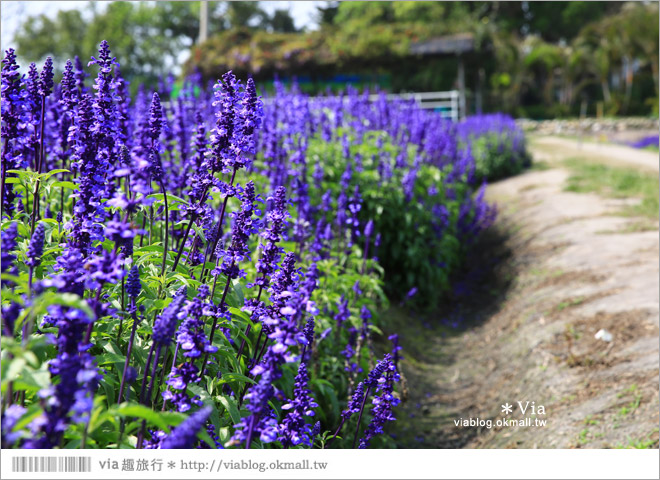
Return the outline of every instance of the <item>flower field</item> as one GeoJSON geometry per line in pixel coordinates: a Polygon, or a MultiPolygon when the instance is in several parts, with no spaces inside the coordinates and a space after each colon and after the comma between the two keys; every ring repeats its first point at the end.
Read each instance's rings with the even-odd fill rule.
{"type": "Polygon", "coordinates": [[[2,63],[2,448],[379,448],[395,445],[385,431],[403,397],[398,336],[387,328],[389,302],[404,303],[408,308],[433,309],[481,233],[495,220],[496,208],[484,201],[485,181],[517,173],[529,163],[522,132],[511,118],[500,114],[471,117],[457,124],[405,100],[369,99],[369,93],[350,89],[339,95],[311,97],[277,83],[274,94],[260,96],[254,81],[237,79],[230,71],[211,86],[196,77],[187,78],[176,95],[167,81],[155,92],[140,88],[133,98],[106,41],[88,64],[77,58],[56,75],[50,58],[42,67],[19,68],[14,50],[7,50],[2,63]]]}

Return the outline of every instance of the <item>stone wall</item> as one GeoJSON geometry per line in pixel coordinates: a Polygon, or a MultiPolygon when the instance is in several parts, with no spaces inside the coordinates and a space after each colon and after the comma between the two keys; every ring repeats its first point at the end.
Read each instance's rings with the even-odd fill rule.
{"type": "Polygon", "coordinates": [[[598,119],[594,118],[576,119],[535,120],[525,119],[518,119],[517,122],[524,131],[550,135],[555,135],[560,134],[564,135],[595,134],[610,134],[618,132],[636,131],[643,132],[653,131],[656,132],[660,129],[660,123],[658,119],[643,117],[624,117],[622,118],[604,118],[598,119]]]}

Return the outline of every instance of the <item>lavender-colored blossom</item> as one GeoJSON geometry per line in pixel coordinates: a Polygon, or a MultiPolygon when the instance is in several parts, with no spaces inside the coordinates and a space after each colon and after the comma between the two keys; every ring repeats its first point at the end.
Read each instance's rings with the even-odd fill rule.
{"type": "Polygon", "coordinates": [[[139,270],[137,265],[133,265],[129,272],[126,284],[126,292],[129,297],[136,298],[139,296],[141,289],[139,270]]]}
{"type": "Polygon", "coordinates": [[[149,138],[151,138],[152,142],[156,142],[160,136],[162,130],[163,124],[163,113],[158,93],[154,92],[153,94],[152,101],[149,112],[149,138]]]}
{"type": "Polygon", "coordinates": [[[344,323],[349,319],[351,314],[349,308],[349,301],[342,295],[337,305],[338,310],[334,317],[337,322],[337,328],[341,329],[344,323]]]}
{"type": "Polygon", "coordinates": [[[43,254],[45,235],[45,228],[44,224],[40,222],[36,227],[34,232],[30,240],[26,254],[27,258],[25,263],[32,268],[36,268],[41,262],[41,258],[43,254]]]}
{"type": "Polygon", "coordinates": [[[359,382],[356,387],[346,409],[342,411],[342,417],[346,420],[351,417],[355,413],[359,413],[363,402],[365,393],[364,388],[364,382],[359,382]]]}
{"type": "Polygon", "coordinates": [[[269,443],[275,441],[278,435],[278,425],[276,420],[272,414],[268,402],[274,394],[274,390],[270,371],[265,371],[259,379],[256,385],[252,385],[245,396],[247,409],[250,413],[250,415],[241,419],[239,423],[235,425],[235,432],[232,438],[233,442],[246,442],[246,448],[250,447],[251,442],[254,438],[258,438],[264,443],[269,443]]]}
{"type": "Polygon", "coordinates": [[[401,402],[393,393],[393,383],[399,381],[400,377],[390,355],[386,354],[383,358],[370,373],[365,383],[375,394],[372,401],[373,407],[371,410],[372,419],[365,431],[364,436],[360,441],[359,448],[366,448],[373,437],[383,433],[383,428],[386,422],[397,420],[393,414],[393,409],[401,402]]]}
{"type": "Polygon", "coordinates": [[[258,274],[255,284],[262,288],[267,288],[270,282],[270,278],[277,268],[277,264],[283,250],[278,244],[283,233],[288,215],[286,204],[286,187],[280,186],[276,191],[273,198],[273,206],[267,215],[267,229],[262,233],[262,237],[266,240],[266,244],[260,244],[259,247],[263,250],[263,254],[257,262],[256,267],[258,274]]]}
{"type": "MultiPolygon", "coordinates": [[[[26,89],[22,89],[23,80],[16,62],[15,50],[9,48],[2,62],[2,92],[1,99],[2,121],[1,133],[3,138],[2,159],[2,194],[1,203],[3,216],[12,216],[15,206],[15,200],[20,196],[14,189],[14,185],[5,180],[15,175],[6,171],[26,167],[28,160],[26,154],[33,148],[33,136],[30,131],[35,127],[31,121],[31,111],[30,97],[26,89]]],[[[18,201],[18,208],[22,208],[22,203],[18,201]]]]}
{"type": "Polygon", "coordinates": [[[211,407],[204,407],[191,415],[179,425],[173,429],[169,436],[163,439],[160,445],[160,449],[184,449],[191,448],[197,440],[197,434],[203,427],[211,413],[211,407]]]}
{"type": "Polygon", "coordinates": [[[221,81],[216,85],[214,95],[216,99],[212,105],[220,107],[216,114],[217,120],[216,126],[211,135],[210,167],[213,172],[223,172],[229,165],[233,164],[232,160],[236,157],[236,152],[232,150],[232,141],[234,134],[236,118],[235,109],[235,104],[237,100],[238,81],[231,71],[224,74],[221,81]]]}
{"type": "Polygon", "coordinates": [[[52,92],[54,85],[53,76],[53,62],[51,57],[47,57],[44,65],[41,72],[38,87],[39,95],[45,98],[49,96],[52,92]]]}
{"type": "Polygon", "coordinates": [[[85,93],[86,89],[84,84],[85,78],[89,76],[84,70],[84,67],[80,58],[76,55],[74,59],[75,72],[75,76],[76,86],[80,94],[85,93]]]}
{"type": "Polygon", "coordinates": [[[282,405],[282,410],[287,412],[280,425],[280,435],[279,439],[285,448],[302,444],[311,446],[314,438],[311,434],[311,426],[305,422],[305,417],[314,416],[313,408],[318,407],[318,405],[311,396],[308,386],[308,375],[306,363],[301,362],[299,366],[298,373],[295,379],[293,399],[289,400],[286,404],[282,405]]]}
{"type": "Polygon", "coordinates": [[[153,336],[152,336],[154,343],[162,346],[166,346],[170,344],[176,328],[177,316],[186,298],[186,287],[182,286],[175,294],[171,302],[156,319],[153,329],[153,336]]]}
{"type": "Polygon", "coordinates": [[[1,424],[1,442],[2,448],[11,448],[24,434],[20,431],[13,432],[13,430],[16,424],[27,411],[27,409],[17,404],[9,405],[2,413],[1,424]]]}
{"type": "Polygon", "coordinates": [[[181,325],[177,333],[177,340],[184,357],[196,358],[200,357],[203,353],[213,353],[217,351],[217,347],[211,345],[204,331],[205,300],[209,295],[209,288],[205,285],[200,286],[198,295],[192,300],[187,302],[183,310],[186,316],[181,325]]]}
{"type": "Polygon", "coordinates": [[[202,405],[201,399],[197,396],[190,397],[186,392],[188,385],[197,383],[200,379],[199,368],[190,362],[185,362],[173,368],[168,378],[166,383],[172,390],[167,390],[161,395],[165,401],[170,401],[176,408],[180,412],[185,412],[191,409],[195,405],[199,406],[202,405]]]}
{"type": "Polygon", "coordinates": [[[252,218],[255,211],[255,203],[257,199],[254,182],[249,181],[246,186],[244,192],[240,211],[232,214],[234,219],[232,231],[232,240],[230,246],[224,250],[219,251],[220,255],[217,257],[222,258],[222,264],[219,270],[226,275],[228,279],[233,279],[245,275],[239,267],[239,263],[246,259],[250,259],[250,251],[248,243],[250,235],[257,233],[260,227],[260,221],[256,218],[252,218]]]}
{"type": "MultiPolygon", "coordinates": [[[[216,449],[224,449],[224,447],[220,440],[215,427],[212,423],[208,422],[206,426],[206,430],[209,436],[213,441],[216,449]]],[[[208,449],[212,448],[204,442],[200,442],[199,448],[204,449],[208,449]]]]}
{"type": "Polygon", "coordinates": [[[388,339],[392,342],[393,346],[392,348],[393,360],[394,365],[398,368],[398,363],[400,359],[404,358],[398,353],[403,349],[399,344],[399,335],[395,333],[389,336],[388,339]]]}
{"type": "MultiPolygon", "coordinates": [[[[10,253],[16,249],[18,232],[16,222],[11,222],[9,226],[1,232],[1,253],[0,251],[1,259],[1,270],[2,274],[18,275],[18,270],[14,262],[16,259],[16,255],[10,253]]],[[[2,279],[2,286],[6,285],[8,281],[2,279]]]]}

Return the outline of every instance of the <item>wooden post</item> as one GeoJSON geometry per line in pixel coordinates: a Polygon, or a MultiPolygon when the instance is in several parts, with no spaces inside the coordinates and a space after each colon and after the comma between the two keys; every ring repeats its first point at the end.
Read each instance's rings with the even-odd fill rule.
{"type": "Polygon", "coordinates": [[[198,43],[200,44],[206,41],[208,36],[208,1],[200,1],[200,22],[198,43]]]}
{"type": "Polygon", "coordinates": [[[483,110],[483,86],[485,77],[485,73],[484,68],[479,68],[478,72],[478,76],[476,92],[475,99],[475,109],[477,114],[481,114],[483,110]]]}
{"type": "Polygon", "coordinates": [[[458,77],[459,99],[459,118],[465,118],[466,114],[465,82],[465,75],[463,57],[461,54],[458,54],[458,77]]]}

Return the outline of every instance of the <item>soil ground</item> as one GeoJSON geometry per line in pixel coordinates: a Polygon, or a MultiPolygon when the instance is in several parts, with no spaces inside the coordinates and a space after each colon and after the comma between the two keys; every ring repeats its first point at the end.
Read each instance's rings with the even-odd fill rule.
{"type": "Polygon", "coordinates": [[[636,202],[632,199],[610,199],[587,193],[574,193],[563,190],[571,173],[562,161],[573,157],[639,168],[657,176],[659,156],[625,147],[579,146],[575,141],[540,136],[529,143],[535,161],[544,166],[489,186],[488,197],[499,205],[499,219],[470,259],[468,270],[441,312],[410,321],[410,313],[398,308],[390,310],[391,329],[400,333],[404,358],[405,395],[392,434],[400,448],[592,448],[625,447],[658,448],[659,396],[659,255],[658,222],[652,219],[653,228],[635,229],[640,219],[615,213],[620,206],[636,202]],[[546,426],[456,426],[456,420],[480,420],[546,419],[546,426]],[[601,328],[613,335],[611,343],[594,337],[601,328]],[[502,404],[513,405],[513,413],[502,413],[502,404]],[[530,404],[524,415],[517,403],[530,404]]]}

